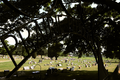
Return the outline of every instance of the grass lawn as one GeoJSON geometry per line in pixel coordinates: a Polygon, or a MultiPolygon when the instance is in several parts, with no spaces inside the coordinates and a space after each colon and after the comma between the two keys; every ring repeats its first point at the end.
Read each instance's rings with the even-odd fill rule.
{"type": "MultiPolygon", "coordinates": [[[[30,78],[32,78],[31,80],[37,80],[39,77],[41,75],[40,79],[41,78],[43,80],[70,80],[74,79],[79,80],[88,80],[88,79],[92,80],[96,80],[97,78],[97,66],[94,66],[86,68],[85,65],[86,64],[88,64],[88,62],[91,64],[95,62],[95,59],[90,57],[82,58],[80,58],[79,61],[77,57],[72,57],[72,58],[70,57],[68,58],[69,60],[66,64],[64,60],[65,59],[67,58],[65,57],[59,57],[57,61],[53,60],[46,60],[46,59],[41,62],[43,63],[38,63],[38,62],[40,58],[38,57],[35,59],[30,59],[18,70],[19,74],[21,71],[24,72],[25,75],[23,75],[19,77],[12,77],[12,80],[17,80],[15,79],[19,80],[23,79],[24,80],[30,80],[30,78]],[[60,71],[60,70],[55,73],[51,74],[46,76],[45,73],[46,75],[47,70],[49,67],[53,67],[58,69],[61,68],[66,69],[66,67],[73,67],[71,66],[75,66],[74,71],[64,70],[66,71],[60,71]],[[29,67],[33,65],[36,65],[36,67],[35,68],[31,70],[32,69],[28,70],[23,70],[24,65],[25,66],[29,66],[29,67]],[[41,68],[40,74],[32,74],[32,72],[37,71],[39,71],[40,70],[40,66],[41,66],[41,68]],[[37,64],[41,65],[39,66],[33,63],[31,64],[27,64],[32,60],[36,62],[37,64]],[[63,66],[57,66],[55,65],[59,63],[63,64],[61,65],[63,66]],[[81,67],[81,69],[78,69],[78,65],[82,66],[81,67]],[[50,64],[51,61],[52,63],[52,65],[47,65],[45,64],[50,64]],[[76,59],[74,60],[70,60],[71,59],[76,59]],[[70,64],[73,63],[73,65],[70,64]]],[[[4,59],[0,59],[0,76],[4,76],[4,70],[10,70],[10,72],[13,68],[14,70],[14,66],[11,60],[4,59]]],[[[115,68],[119,61],[117,59],[111,60],[111,63],[105,61],[109,59],[104,59],[104,61],[108,66],[107,65],[106,70],[107,68],[109,73],[113,72],[115,68]]],[[[22,60],[20,59],[18,59],[16,60],[17,64],[22,60]]]]}

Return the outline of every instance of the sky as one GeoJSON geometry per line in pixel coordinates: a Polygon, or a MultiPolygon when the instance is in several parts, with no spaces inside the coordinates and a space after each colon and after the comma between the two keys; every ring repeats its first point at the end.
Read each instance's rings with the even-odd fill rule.
{"type": "Polygon", "coordinates": [[[120,0],[116,0],[116,2],[120,2],[120,0]]]}
{"type": "MultiPolygon", "coordinates": [[[[8,44],[13,45],[16,43],[14,39],[15,38],[10,37],[6,39],[8,42],[8,44]]],[[[21,34],[23,38],[27,38],[28,37],[28,33],[25,29],[22,33],[21,31],[21,34]]],[[[19,42],[19,40],[21,39],[17,38],[19,42]]]]}

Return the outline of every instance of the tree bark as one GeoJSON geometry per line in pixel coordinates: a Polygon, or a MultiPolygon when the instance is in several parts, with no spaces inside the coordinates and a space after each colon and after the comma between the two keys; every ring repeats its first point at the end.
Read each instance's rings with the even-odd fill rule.
{"type": "Polygon", "coordinates": [[[56,61],[58,57],[55,57],[55,59],[56,61]]]}
{"type": "Polygon", "coordinates": [[[41,60],[42,58],[42,53],[41,55],[41,60]]]}
{"type": "Polygon", "coordinates": [[[98,45],[98,80],[103,80],[108,74],[108,73],[104,66],[102,57],[100,47],[99,42],[98,45]]]}
{"type": "Polygon", "coordinates": [[[106,77],[108,73],[103,64],[103,59],[102,61],[101,52],[98,56],[98,80],[102,80],[106,77]]]}

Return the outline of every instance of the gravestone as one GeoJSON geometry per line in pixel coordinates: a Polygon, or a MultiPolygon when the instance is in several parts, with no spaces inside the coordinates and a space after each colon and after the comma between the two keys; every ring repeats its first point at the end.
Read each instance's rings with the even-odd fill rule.
{"type": "Polygon", "coordinates": [[[79,64],[78,68],[81,69],[81,66],[79,64]]]}
{"type": "Polygon", "coordinates": [[[71,70],[69,71],[74,71],[74,67],[73,67],[69,69],[71,70]]]}
{"type": "Polygon", "coordinates": [[[88,67],[91,67],[91,64],[88,64],[88,67]]]}
{"type": "Polygon", "coordinates": [[[45,64],[48,66],[49,66],[49,64],[45,64]]]}
{"type": "Polygon", "coordinates": [[[37,62],[33,61],[34,64],[37,64],[35,63],[37,62]]]}
{"type": "Polygon", "coordinates": [[[5,76],[11,71],[8,70],[4,70],[4,76],[5,76]]]}
{"type": "Polygon", "coordinates": [[[69,60],[65,59],[65,63],[67,63],[67,61],[69,60]]]}
{"type": "Polygon", "coordinates": [[[31,68],[29,69],[34,69],[35,67],[35,65],[33,65],[29,67],[31,68]]]}
{"type": "Polygon", "coordinates": [[[58,70],[63,70],[63,68],[59,68],[58,70]]]}
{"type": "Polygon", "coordinates": [[[58,63],[57,65],[56,63],[56,68],[58,66],[62,66],[62,64],[58,63]]]}
{"type": "Polygon", "coordinates": [[[88,66],[86,63],[85,65],[86,69],[88,66]]]}
{"type": "Polygon", "coordinates": [[[30,62],[29,60],[28,64],[32,64],[31,60],[30,62]]]}
{"type": "Polygon", "coordinates": [[[59,66],[62,66],[62,64],[59,64],[59,66]]]}
{"type": "Polygon", "coordinates": [[[49,63],[52,64],[52,61],[49,63]]]}
{"type": "Polygon", "coordinates": [[[73,65],[73,62],[70,64],[73,65]]]}
{"type": "Polygon", "coordinates": [[[39,63],[42,63],[42,60],[39,60],[39,63]]]}
{"type": "Polygon", "coordinates": [[[67,67],[67,69],[70,69],[72,67],[67,67]]]}
{"type": "Polygon", "coordinates": [[[29,66],[25,66],[24,68],[23,66],[23,70],[29,70],[31,68],[29,66]]]}
{"type": "Polygon", "coordinates": [[[98,63],[95,63],[95,67],[97,64],[98,63]]]}
{"type": "Polygon", "coordinates": [[[41,72],[39,71],[36,71],[32,72],[32,74],[39,74],[41,72]]]}
{"type": "Polygon", "coordinates": [[[92,64],[92,66],[95,66],[95,64],[92,64]]]}

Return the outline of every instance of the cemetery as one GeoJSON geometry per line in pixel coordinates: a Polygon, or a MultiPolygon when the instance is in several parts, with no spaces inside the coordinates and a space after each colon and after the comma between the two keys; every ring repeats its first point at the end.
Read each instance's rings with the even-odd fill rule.
{"type": "Polygon", "coordinates": [[[120,30],[120,11],[119,6],[120,8],[120,0],[0,0],[0,11],[1,9],[0,16],[0,80],[120,80],[120,30]]]}
{"type": "MultiPolygon", "coordinates": [[[[79,58],[75,57],[59,57],[58,60],[53,59],[52,61],[49,57],[46,59],[42,59],[42,62],[40,58],[40,57],[35,58],[37,59],[30,58],[17,72],[13,75],[11,80],[15,80],[15,79],[19,80],[24,78],[24,80],[32,80],[36,79],[36,80],[40,78],[42,80],[62,80],[60,79],[69,80],[73,80],[71,79],[80,80],[87,80],[89,78],[93,79],[91,80],[96,80],[97,78],[97,65],[95,61],[94,57],[79,58]],[[89,77],[84,77],[87,75],[89,77]],[[67,58],[67,62],[66,60],[67,58]]],[[[14,67],[13,65],[12,67],[12,62],[7,58],[3,58],[5,59],[4,62],[0,62],[0,77],[1,79],[9,73],[14,67]],[[8,65],[8,66],[6,65],[7,63],[8,65]]],[[[119,61],[118,59],[104,59],[105,67],[108,71],[110,75],[114,70],[117,65],[118,65],[119,61]]],[[[21,59],[20,58],[15,60],[17,60],[17,62],[20,62],[21,59]]],[[[3,60],[1,57],[0,60],[3,60]]]]}

